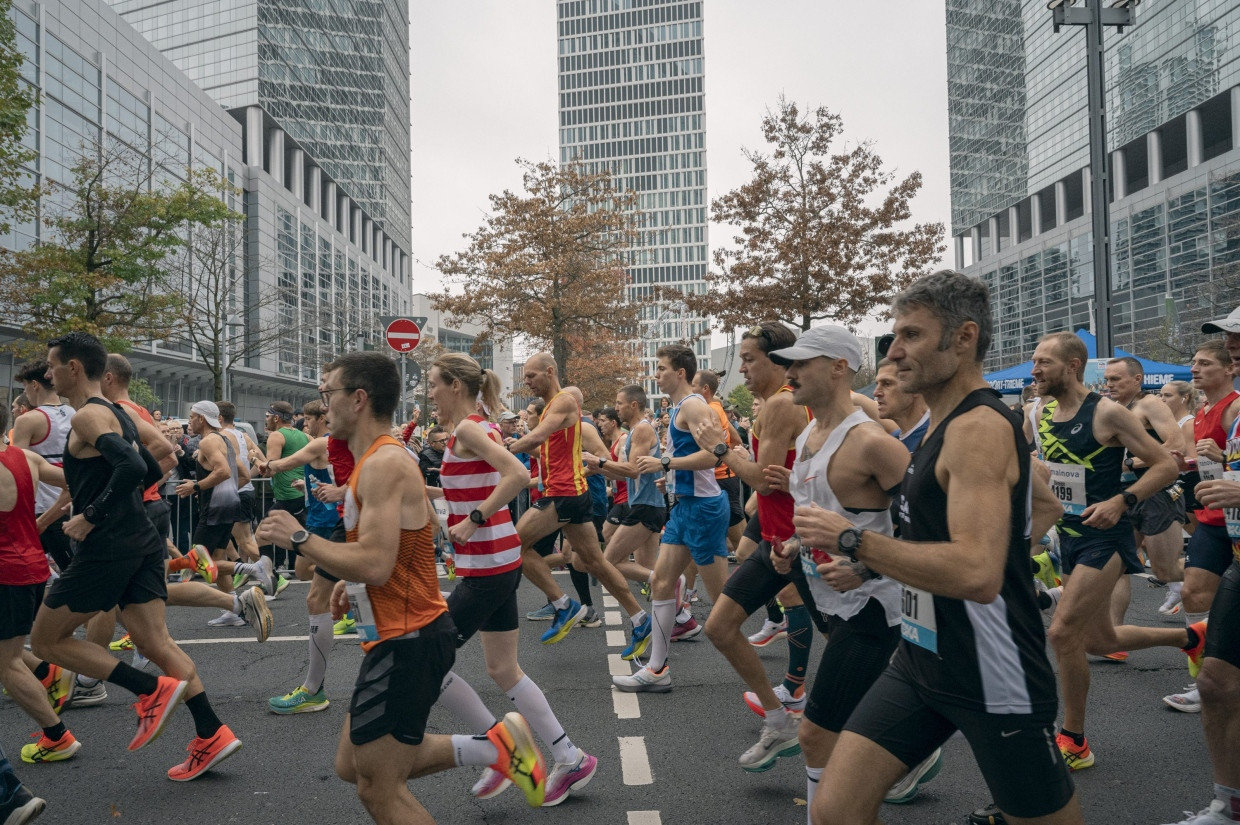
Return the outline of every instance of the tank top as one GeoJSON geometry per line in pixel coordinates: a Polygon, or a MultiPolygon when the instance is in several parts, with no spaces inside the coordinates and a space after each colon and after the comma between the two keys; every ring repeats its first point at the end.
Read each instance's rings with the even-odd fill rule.
{"type": "MultiPolygon", "coordinates": [[[[361,646],[367,653],[377,644],[410,634],[425,627],[447,611],[447,606],[438,588],[433,539],[437,521],[427,500],[428,519],[421,528],[414,530],[401,529],[396,562],[389,580],[380,586],[366,585],[366,592],[372,608],[379,639],[373,642],[363,642],[361,646]]],[[[403,444],[385,433],[377,438],[358,461],[348,483],[344,520],[348,542],[357,542],[358,524],[364,504],[357,490],[357,479],[366,460],[379,449],[389,445],[404,449],[403,444]]]]}
{"type": "MultiPolygon", "coordinates": [[[[217,487],[202,488],[199,494],[200,504],[199,511],[206,524],[214,526],[235,523],[240,519],[241,513],[239,500],[235,507],[225,507],[211,513],[211,503],[217,487]]],[[[238,475],[236,456],[232,441],[217,431],[203,436],[204,440],[214,434],[222,440],[226,449],[226,459],[233,484],[237,485],[238,475]]],[[[196,458],[196,477],[201,480],[206,478],[211,472],[196,458]]]]}
{"type": "MultiPolygon", "coordinates": [[[[42,405],[34,409],[47,419],[48,432],[41,440],[30,445],[30,449],[55,466],[63,466],[65,453],[70,432],[73,410],[68,404],[42,405]]],[[[60,494],[60,489],[39,481],[36,486],[35,507],[35,514],[41,514],[53,506],[60,494]]]]}
{"type": "MultiPolygon", "coordinates": [[[[1194,438],[1198,441],[1205,439],[1211,439],[1223,449],[1226,445],[1228,435],[1222,425],[1223,415],[1227,408],[1240,394],[1234,390],[1216,404],[1204,406],[1197,411],[1194,420],[1194,438]]],[[[1225,526],[1226,520],[1223,511],[1203,508],[1193,511],[1199,523],[1215,526],[1225,526]]]]}
{"type": "MultiPolygon", "coordinates": [[[[803,452],[815,425],[809,423],[795,441],[798,458],[791,469],[790,485],[796,506],[807,506],[812,502],[844,516],[858,528],[889,536],[893,535],[890,509],[853,511],[843,506],[829,483],[828,472],[832,457],[854,427],[871,420],[863,410],[856,409],[834,428],[818,451],[809,457],[803,452]]],[[[807,561],[802,566],[811,565],[812,569],[806,569],[806,581],[813,596],[815,606],[821,613],[847,620],[860,613],[872,597],[882,605],[889,627],[900,624],[901,587],[896,581],[885,577],[868,580],[856,589],[839,593],[818,576],[815,562],[807,561]]]]}
{"type": "MultiPolygon", "coordinates": [[[[673,470],[672,490],[678,498],[711,498],[719,496],[721,492],[712,467],[698,470],[673,470]]],[[[683,404],[691,398],[695,398],[705,403],[701,395],[695,393],[687,395],[670,410],[669,422],[670,450],[672,457],[682,457],[692,455],[700,451],[700,447],[690,432],[680,428],[676,423],[683,404]]]]}
{"type": "MultiPolygon", "coordinates": [[[[483,523],[465,546],[454,543],[457,574],[464,576],[485,576],[502,574],[521,566],[521,542],[511,519],[511,512],[507,506],[502,506],[483,523]]],[[[463,521],[491,495],[501,479],[500,471],[481,458],[460,458],[454,452],[456,437],[453,433],[444,452],[439,478],[448,506],[448,528],[463,521]]],[[[469,416],[470,420],[486,425],[478,416],[469,416]]]]}
{"type": "Polygon", "coordinates": [[[1051,419],[1059,404],[1054,398],[1041,409],[1038,428],[1042,455],[1052,471],[1051,487],[1064,506],[1064,513],[1057,526],[1069,536],[1112,536],[1132,531],[1126,512],[1113,527],[1103,530],[1082,524],[1081,514],[1088,506],[1111,498],[1122,493],[1123,447],[1102,445],[1094,437],[1093,424],[1097,405],[1102,399],[1098,393],[1089,392],[1075,415],[1070,421],[1056,422],[1051,419]]]}
{"type": "MultiPolygon", "coordinates": [[[[154,420],[150,413],[143,407],[130,400],[120,400],[119,404],[135,414],[142,420],[150,425],[155,426],[154,420]]],[[[159,490],[160,486],[160,482],[156,482],[145,490],[143,494],[143,502],[151,502],[162,501],[162,496],[159,490]]]]}
{"type": "MultiPolygon", "coordinates": [[[[329,462],[332,468],[335,484],[339,486],[346,485],[351,477],[355,460],[346,440],[336,439],[329,435],[327,449],[329,462]]],[[[344,508],[343,500],[337,504],[338,514],[343,518],[344,508]]]]}
{"type": "MultiPolygon", "coordinates": [[[[587,492],[588,488],[581,457],[581,413],[579,405],[576,423],[555,432],[539,446],[539,456],[545,483],[543,495],[555,497],[575,497],[587,492]]],[[[566,394],[561,390],[547,403],[548,408],[560,395],[566,394]]]]}
{"type": "Polygon", "coordinates": [[[320,484],[333,485],[330,462],[329,466],[320,469],[314,468],[309,464],[303,465],[306,499],[306,512],[305,519],[307,527],[325,528],[334,526],[340,519],[339,509],[337,505],[320,501],[313,495],[313,488],[320,484]]]}
{"type": "MultiPolygon", "coordinates": [[[[628,486],[628,479],[623,479],[621,483],[616,484],[612,503],[614,505],[627,504],[629,499],[628,486]]],[[[614,461],[621,461],[621,449],[624,445],[622,439],[617,439],[609,449],[610,458],[614,461]]]]}
{"type": "MultiPolygon", "coordinates": [[[[762,538],[768,542],[783,541],[795,533],[792,520],[795,505],[791,495],[783,490],[757,495],[757,507],[762,538]]],[[[751,449],[755,462],[759,454],[760,438],[759,432],[760,415],[751,434],[751,449]]],[[[797,456],[795,445],[790,447],[785,455],[784,467],[791,469],[797,456]]],[[[792,392],[792,387],[785,385],[777,393],[792,392]]],[[[806,408],[807,422],[812,420],[812,413],[806,408]]]]}
{"type": "MultiPolygon", "coordinates": [[[[738,445],[733,442],[731,435],[731,428],[725,411],[722,404],[717,400],[708,401],[710,407],[715,411],[720,421],[720,425],[724,434],[727,445],[729,449],[738,445]]],[[[723,479],[735,477],[735,473],[726,464],[722,464],[714,469],[715,479],[723,479]]]]}
{"type": "Polygon", "coordinates": [[[1010,533],[1000,594],[989,604],[949,598],[905,587],[903,637],[892,665],[941,701],[965,708],[995,714],[1054,713],[1057,706],[1056,680],[1047,657],[1043,626],[1030,575],[1029,544],[1031,525],[1030,459],[1019,421],[1009,414],[998,393],[988,388],[972,391],[924,440],[912,458],[898,497],[902,539],[912,542],[940,542],[950,540],[947,496],[934,475],[946,432],[957,416],[981,406],[990,408],[1009,424],[1019,465],[1019,480],[1011,492],[1010,533]],[[934,625],[934,630],[909,626],[910,606],[934,625]]]}
{"type": "MultiPolygon", "coordinates": [[[[237,453],[237,460],[239,465],[249,467],[251,466],[248,453],[249,449],[245,433],[235,427],[223,427],[220,432],[231,434],[236,439],[237,453]]],[[[240,488],[240,492],[252,492],[255,490],[252,479],[240,488]]]]}
{"type": "MultiPolygon", "coordinates": [[[[643,474],[635,478],[625,480],[628,493],[628,502],[631,506],[642,505],[660,507],[666,507],[666,501],[663,494],[656,486],[663,474],[660,470],[655,472],[643,474]]],[[[626,463],[631,460],[630,454],[632,437],[637,428],[644,425],[653,429],[653,425],[643,417],[626,436],[622,452],[623,459],[626,463]]],[[[655,431],[654,447],[652,455],[657,458],[661,457],[662,452],[657,433],[655,431]]]]}
{"type": "Polygon", "coordinates": [[[43,550],[34,515],[35,481],[30,471],[26,456],[21,449],[9,446],[0,449],[0,464],[13,478],[16,494],[13,508],[6,512],[0,510],[0,585],[17,586],[39,584],[49,579],[49,566],[43,550]]]}
{"type": "MultiPolygon", "coordinates": [[[[75,543],[75,552],[96,561],[105,561],[143,557],[152,553],[163,553],[165,545],[143,509],[141,489],[135,485],[132,490],[113,490],[107,519],[92,530],[83,541],[75,543]]],[[[98,498],[108,486],[113,473],[112,465],[102,455],[77,459],[66,447],[63,465],[75,512],[81,512],[98,498]]],[[[148,451],[142,446],[135,426],[121,407],[99,397],[90,397],[85,403],[106,406],[120,424],[122,438],[132,446],[139,455],[154,463],[148,451]]]]}
{"type": "Polygon", "coordinates": [[[1177,421],[1177,426],[1182,428],[1185,422],[1194,420],[1194,414],[1187,414],[1177,421]]]}
{"type": "MultiPolygon", "coordinates": [[[[298,479],[302,474],[298,468],[274,474],[272,478],[272,485],[273,497],[277,500],[290,500],[300,498],[303,494],[292,486],[292,482],[298,479]]],[[[282,427],[278,430],[284,437],[284,443],[280,458],[286,458],[294,454],[308,443],[309,439],[302,431],[289,427],[282,427]]]]}

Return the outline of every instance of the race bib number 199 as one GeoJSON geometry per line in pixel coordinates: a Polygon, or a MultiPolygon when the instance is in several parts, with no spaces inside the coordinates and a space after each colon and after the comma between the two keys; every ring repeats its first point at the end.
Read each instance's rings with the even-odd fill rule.
{"type": "Polygon", "coordinates": [[[1085,484],[1085,467],[1081,465],[1058,463],[1048,463],[1051,474],[1051,489],[1063,506],[1065,513],[1071,515],[1082,515],[1087,506],[1085,484]]]}
{"type": "Polygon", "coordinates": [[[936,654],[938,653],[937,636],[937,627],[933,597],[929,592],[915,588],[904,586],[902,590],[902,605],[901,634],[903,639],[936,654]]]}

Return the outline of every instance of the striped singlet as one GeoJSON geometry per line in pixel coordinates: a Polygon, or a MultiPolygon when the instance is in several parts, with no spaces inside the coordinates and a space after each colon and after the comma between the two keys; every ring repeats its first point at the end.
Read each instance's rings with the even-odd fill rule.
{"type": "MultiPolygon", "coordinates": [[[[581,432],[580,407],[575,424],[553,433],[539,448],[540,464],[545,477],[545,488],[542,495],[553,497],[575,497],[586,493],[588,488],[581,457],[581,432]]],[[[548,408],[564,392],[560,391],[547,403],[548,408]]]]}
{"type": "MultiPolygon", "coordinates": [[[[456,568],[460,576],[486,576],[500,574],[521,567],[521,543],[511,519],[510,509],[503,505],[474,533],[467,545],[454,544],[456,568]]],[[[441,487],[448,504],[448,527],[468,519],[470,513],[481,506],[500,482],[500,472],[482,458],[460,458],[455,453],[456,435],[449,438],[443,457],[440,472],[441,487]]],[[[485,419],[472,414],[468,419],[486,428],[485,419]]]]}

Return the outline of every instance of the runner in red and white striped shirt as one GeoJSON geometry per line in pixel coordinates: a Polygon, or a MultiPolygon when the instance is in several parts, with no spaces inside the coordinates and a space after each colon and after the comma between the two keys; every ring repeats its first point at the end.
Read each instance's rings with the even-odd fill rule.
{"type": "MultiPolygon", "coordinates": [[[[521,544],[506,504],[528,483],[528,473],[519,460],[502,446],[494,432],[476,411],[479,400],[485,409],[500,410],[498,377],[465,354],[447,353],[436,359],[429,372],[428,394],[439,410],[441,425],[451,433],[440,471],[441,490],[449,505],[449,536],[454,545],[459,581],[446,602],[457,631],[458,649],[476,632],[483,632],[487,671],[553,753],[555,764],[547,779],[544,807],[560,804],[572,790],[584,787],[593,777],[598,760],[572,744],[538,686],[520,668],[517,660],[518,626],[517,590],[521,575],[521,544]]],[[[444,679],[439,702],[480,734],[496,724],[496,719],[468,684],[452,671],[444,679]]],[[[478,798],[490,798],[505,789],[511,783],[495,770],[487,769],[471,791],[478,798]]]]}

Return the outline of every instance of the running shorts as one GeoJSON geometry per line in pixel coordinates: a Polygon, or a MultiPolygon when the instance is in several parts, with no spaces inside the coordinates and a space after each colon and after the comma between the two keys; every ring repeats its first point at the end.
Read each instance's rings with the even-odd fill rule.
{"type": "MultiPolygon", "coordinates": [[[[347,539],[346,529],[342,519],[332,529],[329,540],[338,543],[345,543],[347,539]]],[[[321,565],[316,564],[314,575],[321,577],[332,583],[339,581],[340,579],[324,570],[321,565]]]]}
{"type": "Polygon", "coordinates": [[[34,619],[45,592],[46,582],[23,585],[0,585],[0,640],[28,637],[33,625],[34,619]]]}
{"type": "Polygon", "coordinates": [[[585,524],[593,522],[593,505],[591,495],[587,492],[577,496],[544,496],[537,501],[533,503],[532,507],[541,511],[553,506],[559,524],[585,524]]]}
{"type": "Polygon", "coordinates": [[[1130,507],[1127,512],[1135,530],[1145,536],[1159,535],[1176,525],[1182,525],[1186,523],[1185,497],[1181,488],[1177,485],[1159,491],[1149,498],[1130,507]]]}
{"type": "Polygon", "coordinates": [[[883,605],[872,597],[860,612],[847,620],[830,615],[826,616],[828,638],[804,713],[806,719],[819,727],[838,734],[862,698],[886,668],[900,640],[900,625],[888,626],[883,605]]]}
{"type": "Polygon", "coordinates": [[[1223,660],[1240,669],[1240,561],[1233,561],[1225,572],[1221,580],[1211,608],[1204,651],[1204,657],[1223,660]]]}
{"type": "Polygon", "coordinates": [[[728,504],[726,495],[722,493],[712,497],[680,497],[670,513],[663,534],[661,544],[687,547],[695,563],[699,565],[711,564],[716,557],[727,558],[726,538],[728,513],[728,504]]]}
{"type": "Polygon", "coordinates": [[[1134,537],[1131,530],[1124,530],[1111,534],[1096,536],[1072,536],[1060,531],[1061,563],[1064,575],[1069,575],[1078,564],[1100,570],[1108,563],[1111,557],[1118,554],[1121,560],[1123,574],[1143,573],[1144,567],[1137,554],[1134,537]]]}
{"type": "Polygon", "coordinates": [[[817,628],[822,632],[827,632],[828,624],[816,605],[799,562],[795,559],[788,574],[777,572],[770,558],[770,546],[766,541],[760,541],[757,548],[736,568],[725,582],[722,593],[741,607],[747,617],[762,608],[772,600],[790,583],[795,586],[817,628]]]}
{"type": "Polygon", "coordinates": [[[216,525],[209,525],[200,521],[193,534],[192,543],[196,545],[201,545],[214,555],[226,550],[232,538],[233,522],[216,525]]]}
{"type": "Polygon", "coordinates": [[[96,560],[79,554],[48,589],[44,602],[50,609],[65,606],[73,613],[92,613],[100,611],[167,598],[164,564],[164,548],[144,556],[111,560],[96,560]]]}
{"type": "Polygon", "coordinates": [[[614,504],[609,511],[606,517],[606,522],[614,525],[618,525],[622,524],[630,509],[630,504],[623,502],[618,504],[614,504]]]}
{"type": "Polygon", "coordinates": [[[255,490],[239,490],[240,508],[238,518],[236,523],[241,524],[253,525],[255,514],[255,490]]]}
{"type": "Polygon", "coordinates": [[[69,517],[65,515],[51,523],[40,535],[41,544],[46,554],[52,558],[59,568],[63,570],[69,566],[73,556],[72,546],[70,540],[63,532],[63,528],[69,517]]]}
{"type": "Polygon", "coordinates": [[[1227,570],[1233,559],[1232,544],[1225,525],[1211,525],[1199,523],[1189,540],[1187,547],[1185,567],[1203,569],[1221,577],[1227,570]]]}
{"type": "Polygon", "coordinates": [[[637,505],[626,505],[628,510],[624,519],[619,523],[623,526],[632,526],[641,525],[652,533],[661,533],[667,521],[667,512],[666,508],[650,505],[637,505]]]}
{"type": "Polygon", "coordinates": [[[759,516],[756,511],[749,519],[742,538],[747,538],[757,544],[762,542],[761,527],[759,516]]]}
{"type": "Polygon", "coordinates": [[[517,568],[500,574],[480,576],[459,576],[456,587],[450,593],[447,600],[449,613],[456,628],[455,644],[459,649],[477,632],[504,632],[517,630],[519,626],[517,592],[521,577],[521,569],[517,568]]]}
{"type": "Polygon", "coordinates": [[[729,506],[729,516],[728,527],[730,528],[746,520],[741,497],[741,483],[739,477],[734,476],[727,478],[717,479],[717,484],[727,494],[729,506]]]}
{"type": "Polygon", "coordinates": [[[161,539],[167,539],[171,533],[171,508],[162,498],[156,501],[146,501],[143,505],[144,511],[161,539]]]}

